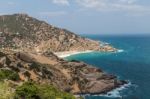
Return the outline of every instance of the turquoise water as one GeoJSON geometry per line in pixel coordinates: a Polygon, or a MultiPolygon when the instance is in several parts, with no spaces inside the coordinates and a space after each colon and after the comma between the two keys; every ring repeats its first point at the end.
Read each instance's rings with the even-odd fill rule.
{"type": "Polygon", "coordinates": [[[121,89],[112,91],[110,96],[106,95],[89,96],[85,96],[86,99],[150,99],[150,36],[125,36],[126,37],[120,36],[108,36],[88,35],[87,37],[97,40],[101,40],[105,42],[111,43],[114,47],[125,50],[123,52],[113,53],[105,53],[95,52],[83,54],[74,55],[67,58],[69,60],[75,59],[78,60],[83,61],[87,63],[103,69],[104,71],[118,76],[119,79],[123,79],[128,80],[132,83],[131,84],[121,89]]]}

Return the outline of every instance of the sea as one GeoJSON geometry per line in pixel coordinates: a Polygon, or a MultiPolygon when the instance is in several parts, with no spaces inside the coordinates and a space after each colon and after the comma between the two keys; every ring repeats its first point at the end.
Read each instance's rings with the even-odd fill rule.
{"type": "Polygon", "coordinates": [[[116,75],[119,79],[127,80],[129,83],[119,88],[115,89],[111,91],[106,94],[97,95],[93,96],[89,95],[82,96],[86,99],[150,99],[150,37],[149,35],[145,35],[119,36],[111,36],[91,35],[81,35],[83,36],[95,40],[106,42],[118,49],[120,50],[117,52],[110,53],[106,52],[95,52],[79,54],[70,56],[65,59],[70,60],[78,60],[83,61],[96,67],[99,68],[103,69],[104,72],[116,75]]]}

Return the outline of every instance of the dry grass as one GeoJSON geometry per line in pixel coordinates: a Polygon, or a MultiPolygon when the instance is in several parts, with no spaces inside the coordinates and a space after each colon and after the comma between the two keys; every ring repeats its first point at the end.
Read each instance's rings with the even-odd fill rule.
{"type": "Polygon", "coordinates": [[[10,86],[8,82],[4,82],[0,81],[0,99],[13,99],[13,94],[14,96],[13,91],[13,90],[10,86]]]}

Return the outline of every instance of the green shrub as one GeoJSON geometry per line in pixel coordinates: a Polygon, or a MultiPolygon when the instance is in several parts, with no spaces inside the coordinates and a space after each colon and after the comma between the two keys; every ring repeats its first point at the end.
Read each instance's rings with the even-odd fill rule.
{"type": "Polygon", "coordinates": [[[8,79],[11,80],[16,81],[20,80],[20,78],[18,74],[19,73],[13,72],[12,74],[8,76],[8,79]]]}
{"type": "Polygon", "coordinates": [[[33,70],[40,71],[40,67],[41,67],[40,63],[33,62],[30,66],[30,70],[35,69],[33,70]]]}
{"type": "Polygon", "coordinates": [[[31,82],[27,82],[25,83],[21,86],[17,87],[15,95],[15,99],[21,99],[19,98],[28,99],[39,99],[38,93],[38,89],[36,85],[31,82]]]}
{"type": "Polygon", "coordinates": [[[15,98],[16,99],[24,98],[27,99],[58,99],[56,98],[61,99],[74,99],[76,98],[72,95],[68,93],[64,92],[61,91],[50,85],[42,85],[36,84],[32,82],[27,82],[25,83],[21,86],[16,89],[15,98]]]}
{"type": "Polygon", "coordinates": [[[18,81],[20,79],[18,73],[11,71],[12,70],[1,69],[0,72],[0,80],[9,79],[9,80],[18,81]]]}
{"type": "Polygon", "coordinates": [[[75,97],[74,96],[70,94],[59,90],[52,86],[48,85],[42,85],[40,86],[39,87],[39,94],[41,97],[41,99],[58,99],[56,98],[65,99],[75,99],[75,97]]]}

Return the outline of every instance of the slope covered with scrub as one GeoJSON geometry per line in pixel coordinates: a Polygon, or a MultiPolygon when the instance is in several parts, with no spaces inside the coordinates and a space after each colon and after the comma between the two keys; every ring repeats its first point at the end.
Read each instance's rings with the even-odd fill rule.
{"type": "Polygon", "coordinates": [[[16,14],[12,15],[6,15],[0,16],[0,47],[2,48],[6,48],[22,50],[33,50],[39,52],[48,51],[56,52],[67,51],[83,51],[87,50],[104,51],[115,51],[115,48],[112,47],[108,45],[102,46],[100,46],[101,42],[95,41],[87,38],[81,37],[65,29],[58,28],[43,21],[38,20],[25,14],[16,14]]]}

